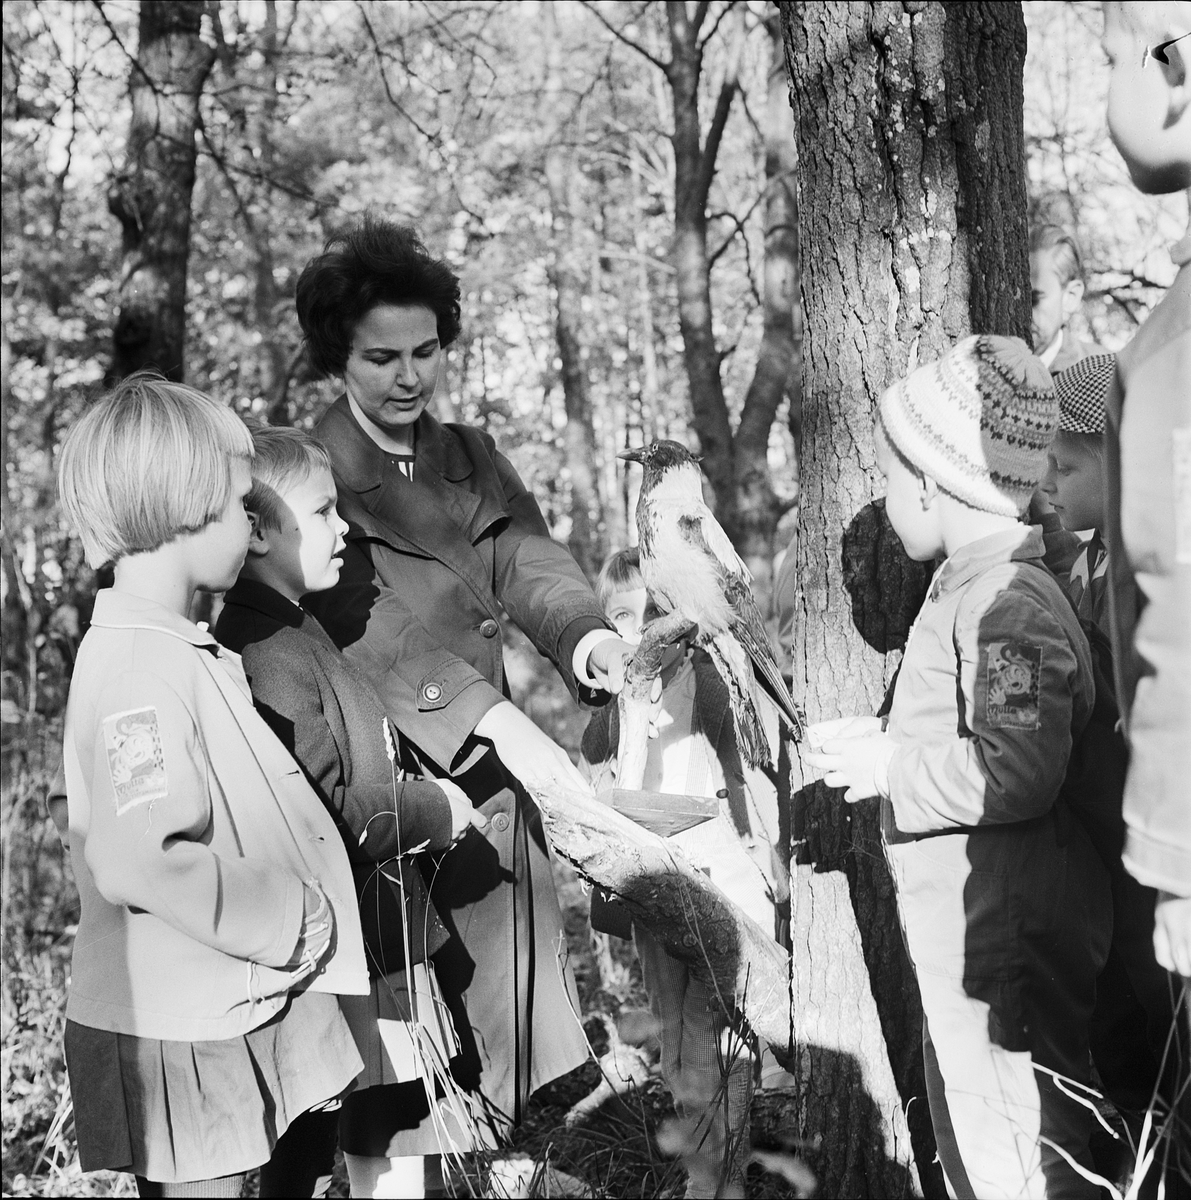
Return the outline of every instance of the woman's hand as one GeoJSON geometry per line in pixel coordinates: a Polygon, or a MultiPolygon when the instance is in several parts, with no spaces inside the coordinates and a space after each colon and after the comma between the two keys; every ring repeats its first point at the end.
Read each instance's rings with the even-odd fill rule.
{"type": "Polygon", "coordinates": [[[611,637],[601,641],[592,649],[588,657],[587,666],[588,675],[600,689],[618,695],[624,687],[627,663],[636,652],[637,647],[619,637],[611,637]]]}
{"type": "Polygon", "coordinates": [[[509,701],[502,701],[489,710],[475,727],[475,734],[490,741],[504,766],[531,792],[547,791],[552,784],[589,795],[591,788],[564,751],[509,701]]]}
{"type": "Polygon", "coordinates": [[[471,801],[459,786],[449,779],[439,778],[433,781],[444,791],[452,813],[451,838],[452,845],[457,842],[473,827],[482,831],[488,827],[489,821],[487,817],[472,805],[471,801]]]}

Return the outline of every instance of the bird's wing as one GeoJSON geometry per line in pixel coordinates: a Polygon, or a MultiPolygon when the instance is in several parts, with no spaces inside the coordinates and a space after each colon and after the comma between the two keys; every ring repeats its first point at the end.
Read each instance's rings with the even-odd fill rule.
{"type": "Polygon", "coordinates": [[[687,513],[679,517],[678,524],[684,537],[718,563],[725,576],[741,577],[747,586],[752,580],[751,573],[709,508],[700,502],[687,513]]]}
{"type": "Polygon", "coordinates": [[[678,525],[683,536],[719,564],[721,586],[733,612],[732,631],[748,654],[760,681],[799,738],[803,732],[803,719],[781,676],[759,611],[750,588],[752,576],[709,509],[704,508],[703,513],[692,513],[679,518],[678,525]]]}

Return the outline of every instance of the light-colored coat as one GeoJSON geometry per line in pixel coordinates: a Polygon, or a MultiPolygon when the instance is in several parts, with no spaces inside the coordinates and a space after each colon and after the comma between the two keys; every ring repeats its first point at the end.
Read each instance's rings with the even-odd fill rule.
{"type": "Polygon", "coordinates": [[[369,986],[350,865],[334,823],[294,762],[254,708],[238,657],[219,647],[209,633],[148,600],[112,590],[99,592],[90,629],[80,647],[67,711],[64,749],[72,862],[83,908],[74,948],[67,1017],[79,1025],[162,1040],[197,1041],[231,1038],[261,1025],[281,1009],[295,976],[288,966],[302,928],[304,880],[320,881],[335,915],[334,945],[308,986],[317,991],[366,995],[369,986]]]}
{"type": "Polygon", "coordinates": [[[1108,551],[1109,605],[1119,706],[1132,750],[1123,806],[1128,829],[1124,863],[1139,882],[1183,896],[1191,896],[1191,237],[1189,233],[1171,252],[1180,269],[1169,291],[1117,359],[1117,372],[1106,405],[1106,543],[1108,551]]]}

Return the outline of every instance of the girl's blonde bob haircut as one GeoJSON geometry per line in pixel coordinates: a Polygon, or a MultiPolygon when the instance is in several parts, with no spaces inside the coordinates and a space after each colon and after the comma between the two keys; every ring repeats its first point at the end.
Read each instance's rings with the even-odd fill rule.
{"type": "Polygon", "coordinates": [[[254,455],[251,434],[234,412],[196,389],[167,381],[155,373],[142,372],[129,376],[73,425],[61,449],[58,472],[60,498],[67,517],[80,533],[88,564],[99,569],[129,555],[153,551],[183,534],[197,532],[224,512],[231,492],[231,467],[234,459],[250,461],[254,455]]]}

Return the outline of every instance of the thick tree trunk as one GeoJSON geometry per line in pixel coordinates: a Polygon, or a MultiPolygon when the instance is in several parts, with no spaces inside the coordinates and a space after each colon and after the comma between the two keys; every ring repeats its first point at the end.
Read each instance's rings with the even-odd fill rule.
{"type": "MultiPolygon", "coordinates": [[[[876,402],[883,388],[973,330],[1022,335],[1029,321],[1022,135],[1022,72],[1026,35],[1018,4],[834,3],[781,5],[796,127],[805,342],[797,615],[794,634],[794,690],[813,720],[878,710],[926,586],[926,569],[907,560],[885,520],[870,433],[876,402]]],[[[800,1132],[824,1140],[813,1164],[825,1195],[890,1196],[916,1190],[943,1195],[922,1084],[918,991],[897,930],[893,889],[883,864],[876,805],[845,806],[838,795],[809,782],[796,794],[793,914],[796,1034],[799,1040],[800,1132]]]]}
{"type": "Polygon", "coordinates": [[[120,220],[123,231],[123,262],[109,381],[113,381],[141,368],[155,367],[175,381],[183,377],[187,264],[189,245],[191,198],[194,183],[200,94],[216,53],[199,38],[205,0],[140,0],[138,57],[130,65],[131,120],[125,169],[113,180],[108,199],[110,211],[120,220]]]}
{"type": "Polygon", "coordinates": [[[584,328],[582,301],[584,291],[582,257],[573,191],[576,167],[573,150],[567,145],[560,112],[563,96],[556,4],[552,2],[543,8],[546,43],[546,77],[542,95],[544,125],[549,131],[545,155],[545,172],[552,216],[552,244],[548,275],[556,300],[555,327],[567,421],[565,434],[566,458],[571,490],[571,529],[567,545],[589,578],[594,578],[607,552],[607,539],[596,465],[598,458],[589,382],[580,331],[584,328]]]}

